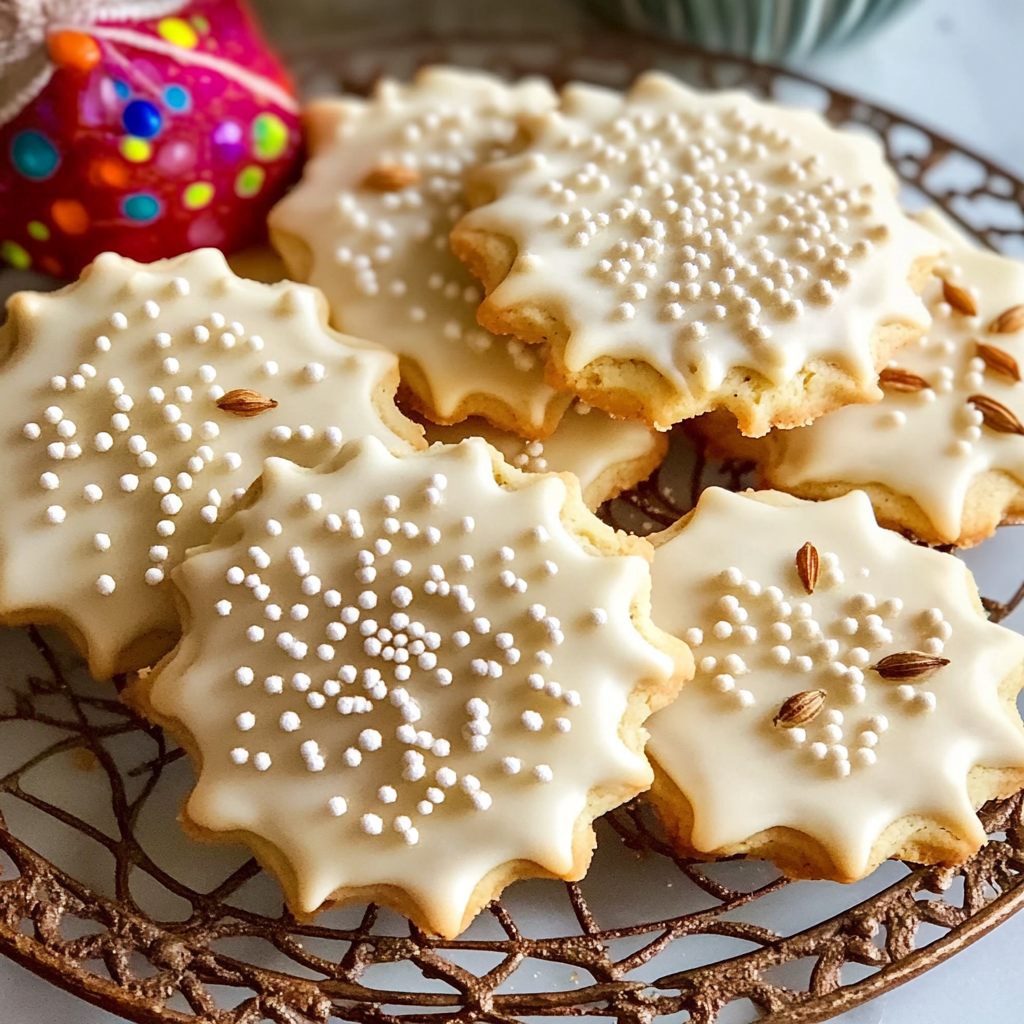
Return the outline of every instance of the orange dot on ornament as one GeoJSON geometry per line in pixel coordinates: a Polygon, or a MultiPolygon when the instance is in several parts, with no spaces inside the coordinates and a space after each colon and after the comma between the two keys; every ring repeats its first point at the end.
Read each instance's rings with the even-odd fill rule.
{"type": "Polygon", "coordinates": [[[95,183],[104,185],[113,188],[125,188],[130,180],[130,170],[121,162],[114,159],[101,159],[93,162],[90,166],[90,179],[95,183]]]}
{"type": "Polygon", "coordinates": [[[99,63],[102,57],[100,48],[94,37],[82,32],[66,30],[53,33],[48,36],[47,43],[50,57],[53,63],[60,67],[84,73],[89,71],[99,63]]]}
{"type": "Polygon", "coordinates": [[[77,235],[84,234],[89,228],[89,216],[84,206],[78,200],[63,199],[54,201],[51,207],[51,215],[54,222],[61,230],[70,235],[77,235]]]}
{"type": "Polygon", "coordinates": [[[56,277],[64,277],[64,271],[60,262],[56,259],[48,255],[42,257],[39,262],[39,266],[44,272],[56,277]]]}

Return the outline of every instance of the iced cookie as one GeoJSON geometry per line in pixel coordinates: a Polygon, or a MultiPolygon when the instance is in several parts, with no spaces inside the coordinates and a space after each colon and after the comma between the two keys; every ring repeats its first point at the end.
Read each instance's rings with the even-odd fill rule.
{"type": "Polygon", "coordinates": [[[990,799],[1008,795],[1024,785],[1024,731],[1014,701],[1024,682],[1024,636],[986,620],[969,570],[953,556],[920,547],[875,524],[869,499],[860,491],[817,504],[770,491],[737,494],[713,488],[704,492],[694,512],[654,540],[653,611],[655,622],[692,645],[698,673],[673,704],[650,719],[649,753],[655,762],[654,801],[681,849],[703,856],[749,854],[774,860],[788,876],[855,881],[890,856],[921,863],[960,864],[986,840],[974,810],[990,799]]]}
{"type": "Polygon", "coordinates": [[[668,436],[636,421],[615,419],[582,403],[575,403],[563,417],[554,433],[545,440],[526,440],[476,419],[454,426],[424,424],[427,442],[456,443],[469,436],[479,436],[499,450],[512,465],[531,472],[572,472],[579,480],[585,505],[593,509],[647,478],[662,462],[668,449],[668,436]]]}
{"type": "Polygon", "coordinates": [[[739,93],[697,94],[664,74],[643,75],[626,96],[586,86],[567,87],[559,110],[522,120],[530,143],[522,153],[482,169],[470,183],[469,198],[477,207],[456,225],[451,242],[489,293],[477,316],[486,328],[550,345],[549,382],[617,415],[641,418],[660,428],[722,406],[733,411],[745,435],[760,436],[773,426],[796,427],[846,403],[878,401],[877,373],[896,349],[923,334],[929,318],[917,294],[941,248],[931,235],[903,215],[896,204],[896,181],[875,142],[833,129],[815,114],[771,106],[739,93]]]}
{"type": "Polygon", "coordinates": [[[399,370],[393,354],[328,329],[322,295],[302,285],[265,286],[235,278],[217,250],[203,250],[146,266],[109,254],[99,257],[75,284],[53,295],[19,293],[8,302],[9,319],[0,332],[0,350],[10,355],[0,374],[3,486],[0,490],[0,619],[7,623],[58,623],[76,639],[97,678],[145,666],[169,650],[178,637],[179,620],[167,574],[190,547],[206,542],[260,473],[264,458],[275,454],[309,466],[329,459],[346,439],[372,433],[396,451],[422,447],[421,431],[393,405],[399,370]]]}
{"type": "Polygon", "coordinates": [[[516,115],[551,108],[557,99],[547,83],[532,79],[510,87],[491,75],[434,67],[420,72],[411,86],[384,80],[369,101],[346,98],[317,101],[305,113],[312,156],[300,185],[270,214],[271,235],[294,277],[320,287],[328,298],[335,327],[377,341],[401,355],[404,400],[436,423],[456,423],[474,415],[530,438],[550,435],[569,400],[544,383],[544,354],[513,338],[495,336],[477,325],[475,313],[483,295],[478,283],[449,249],[448,231],[463,212],[464,177],[470,169],[505,153],[517,134],[516,115]]]}
{"type": "Polygon", "coordinates": [[[614,532],[586,510],[571,476],[521,474],[478,438],[396,459],[373,437],[347,445],[331,465],[312,472],[275,459],[266,463],[261,497],[175,572],[187,615],[182,643],[135,694],[148,714],[173,731],[201,766],[200,780],[185,809],[186,825],[202,839],[243,839],[280,879],[293,912],[306,916],[329,904],[352,900],[381,901],[433,932],[453,937],[509,882],[521,877],[579,878],[588,866],[594,841],[591,820],[650,785],[642,723],[693,671],[688,649],[649,624],[649,544],[614,532]]]}
{"type": "Polygon", "coordinates": [[[882,375],[883,401],[876,406],[844,408],[808,427],[769,436],[763,470],[769,485],[808,498],[832,497],[859,486],[871,496],[879,522],[933,544],[974,545],[993,533],[1000,522],[1020,522],[1024,514],[1024,393],[1019,363],[1024,361],[1024,263],[981,249],[951,229],[937,213],[921,218],[951,245],[926,293],[934,324],[923,341],[900,352],[882,375]]]}

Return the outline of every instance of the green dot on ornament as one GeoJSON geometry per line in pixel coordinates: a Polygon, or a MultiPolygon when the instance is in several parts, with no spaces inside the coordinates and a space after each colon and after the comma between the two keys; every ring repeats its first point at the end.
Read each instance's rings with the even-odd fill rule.
{"type": "Polygon", "coordinates": [[[24,270],[29,268],[32,262],[31,257],[25,249],[14,241],[6,240],[0,244],[0,259],[4,260],[14,268],[24,270]]]}
{"type": "Polygon", "coordinates": [[[33,221],[28,224],[27,229],[28,233],[33,239],[44,242],[50,240],[50,230],[46,225],[38,221],[33,221]]]}
{"type": "Polygon", "coordinates": [[[258,166],[250,165],[242,169],[236,178],[235,187],[236,194],[242,198],[249,198],[259,194],[265,179],[265,171],[258,166]]]}
{"type": "Polygon", "coordinates": [[[281,156],[287,147],[289,134],[287,126],[278,116],[272,113],[262,113],[255,118],[252,127],[252,134],[255,154],[258,159],[265,161],[273,160],[281,156]]]}
{"type": "Polygon", "coordinates": [[[188,210],[196,210],[206,207],[211,201],[214,195],[214,186],[207,182],[195,182],[186,187],[183,194],[183,203],[188,210]]]}

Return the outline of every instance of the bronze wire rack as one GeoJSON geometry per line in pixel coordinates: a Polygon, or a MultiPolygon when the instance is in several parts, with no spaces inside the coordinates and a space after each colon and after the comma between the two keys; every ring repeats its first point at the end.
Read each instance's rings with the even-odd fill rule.
{"type": "MultiPolygon", "coordinates": [[[[712,1024],[725,1006],[744,1000],[759,1019],[775,1024],[824,1021],[929,970],[993,928],[1024,905],[1024,793],[986,805],[980,813],[990,841],[961,869],[910,866],[894,883],[844,911],[789,935],[735,914],[795,883],[762,871],[753,887],[721,881],[712,866],[676,858],[639,799],[605,817],[600,847],[618,840],[644,866],[660,860],[705,901],[701,909],[603,928],[582,883],[532,883],[567,895],[574,925],[555,937],[530,938],[506,900],[492,904],[464,937],[443,941],[372,905],[347,916],[351,926],[298,922],[285,911],[253,912],[238,895],[261,874],[253,859],[230,871],[212,888],[197,888],[160,866],[137,831],[147,804],[182,753],[106,689],[88,683],[82,665],[50,634],[31,628],[6,631],[4,645],[33,646],[39,670],[0,689],[0,738],[18,729],[48,727],[50,741],[0,777],[0,952],[79,998],[141,1024],[304,1024],[334,1019],[379,1024],[488,1021],[586,1016],[643,1024],[661,1016],[712,1024]],[[113,883],[105,888],[80,880],[37,851],[13,823],[15,805],[32,808],[52,826],[99,845],[114,860],[113,883]],[[70,754],[80,768],[102,772],[110,791],[111,822],[102,828],[22,784],[29,772],[70,754]],[[753,948],[716,961],[638,980],[636,976],[674,944],[697,935],[738,940],[753,948]],[[532,960],[573,971],[569,989],[537,991],[514,983],[532,960]],[[136,893],[142,877],[188,904],[181,920],[150,914],[136,893]],[[373,983],[371,967],[405,962],[421,981],[401,990],[373,983]],[[230,939],[261,941],[274,959],[225,950],[230,939]],[[125,765],[115,746],[130,737],[135,762],[125,765]],[[486,971],[463,966],[473,954],[490,954],[486,971]],[[917,948],[928,926],[942,934],[917,948]]],[[[510,77],[535,73],[620,87],[647,67],[663,67],[702,87],[745,87],[759,95],[810,102],[836,124],[866,128],[880,138],[903,182],[993,248],[1019,252],[1024,241],[1024,183],[951,141],[892,113],[783,70],[624,36],[591,34],[567,39],[416,39],[376,41],[347,50],[307,48],[291,53],[292,69],[309,90],[365,91],[381,73],[406,77],[420,64],[444,62],[487,67],[510,77]]],[[[741,487],[749,465],[707,463],[702,452],[677,431],[667,464],[647,483],[601,509],[609,523],[643,532],[665,527],[685,512],[708,481],[741,487]]],[[[1024,597],[1024,584],[1008,601],[985,600],[991,619],[1003,620],[1024,597]]]]}

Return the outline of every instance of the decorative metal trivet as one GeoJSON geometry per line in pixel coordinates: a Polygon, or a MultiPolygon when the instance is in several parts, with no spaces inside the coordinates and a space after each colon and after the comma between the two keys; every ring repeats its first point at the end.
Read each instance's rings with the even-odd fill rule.
{"type": "MultiPolygon", "coordinates": [[[[767,926],[782,890],[807,891],[809,906],[834,907],[836,886],[824,902],[818,883],[788,883],[766,866],[750,862],[712,865],[678,859],[664,843],[640,800],[605,817],[597,859],[612,849],[632,919],[609,927],[587,881],[577,884],[534,882],[514,886],[457,941],[440,941],[377,907],[329,913],[312,925],[252,905],[275,905],[272,888],[252,860],[226,868],[212,886],[197,883],[191,862],[208,856],[223,867],[229,855],[180,847],[176,874],[162,865],[166,847],[184,842],[166,817],[146,831],[147,811],[168,779],[185,769],[180,751],[117,699],[112,688],[89,683],[80,663],[35,629],[4,633],[0,685],[0,952],[79,997],[142,1024],[303,1024],[334,1019],[363,1022],[510,1021],[523,1016],[599,1016],[637,1024],[688,1010],[690,1021],[711,1024],[726,1005],[745,999],[772,1024],[822,1021],[924,972],[1003,921],[1024,903],[1024,828],[1022,794],[986,805],[980,814],[990,839],[962,869],[883,867],[875,875],[891,883],[856,905],[800,931],[767,926]],[[746,951],[699,966],[676,952],[696,939],[744,944],[746,951]],[[98,779],[110,788],[110,808],[99,825],[81,816],[77,793],[98,779]],[[542,907],[562,898],[572,925],[554,937],[533,938],[542,907]],[[532,963],[564,969],[565,985],[535,985],[532,963]],[[79,854],[88,847],[111,861],[109,885],[91,880],[96,855],[79,854]],[[178,906],[178,913],[152,911],[154,891],[178,906]],[[664,885],[665,900],[641,901],[642,886],[664,885]],[[685,913],[660,917],[679,906],[667,893],[684,891],[685,913]],[[11,679],[19,647],[21,662],[40,666],[11,679]],[[49,768],[57,783],[34,783],[49,768]],[[942,934],[925,945],[928,926],[942,934]],[[382,988],[376,967],[389,967],[382,988]],[[73,862],[74,875],[56,864],[73,862]]],[[[889,113],[786,72],[610,35],[572,41],[481,39],[391,42],[344,52],[295,53],[292,67],[311,88],[366,89],[381,72],[405,76],[423,62],[483,65],[513,75],[540,73],[621,87],[647,66],[665,67],[702,87],[746,86],[759,94],[813,103],[837,124],[854,124],[878,134],[903,181],[992,246],[1016,253],[1024,249],[1024,184],[952,142],[889,113]]],[[[669,460],[653,481],[602,510],[610,523],[643,532],[674,522],[709,480],[741,486],[744,465],[711,466],[678,431],[669,460]]],[[[1024,596],[1024,585],[1008,602],[985,601],[991,617],[1002,620],[1024,596]]]]}

